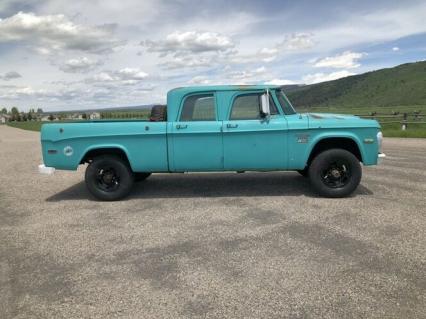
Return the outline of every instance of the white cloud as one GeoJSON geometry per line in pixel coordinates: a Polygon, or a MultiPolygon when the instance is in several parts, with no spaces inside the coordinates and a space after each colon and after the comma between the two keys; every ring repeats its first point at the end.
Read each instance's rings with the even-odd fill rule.
{"type": "Polygon", "coordinates": [[[76,24],[69,20],[66,16],[61,14],[55,15],[42,15],[38,16],[33,13],[26,13],[20,12],[5,19],[0,19],[0,43],[13,42],[22,42],[34,44],[39,52],[43,54],[47,54],[53,51],[64,49],[85,51],[97,53],[108,51],[124,43],[113,37],[114,25],[105,25],[90,27],[76,24]]]}
{"type": "Polygon", "coordinates": [[[23,77],[20,74],[15,71],[11,71],[4,74],[5,75],[0,75],[0,80],[4,80],[7,81],[23,77]]]}
{"type": "Polygon", "coordinates": [[[267,71],[265,67],[263,66],[262,66],[252,70],[236,71],[228,73],[228,74],[224,76],[227,78],[230,84],[243,84],[258,83],[262,83],[267,75],[267,71]]]}
{"type": "Polygon", "coordinates": [[[140,43],[144,46],[146,46],[149,52],[158,52],[163,55],[174,54],[195,53],[221,51],[225,51],[234,47],[235,45],[230,37],[213,32],[204,32],[192,31],[182,32],[176,31],[166,36],[165,41],[157,41],[147,40],[140,43]]]}
{"type": "Polygon", "coordinates": [[[69,73],[85,73],[90,71],[103,64],[102,63],[102,62],[98,60],[93,60],[86,57],[82,57],[78,58],[75,58],[67,60],[60,68],[63,71],[69,73]]]}
{"type": "Polygon", "coordinates": [[[393,51],[395,52],[400,50],[400,48],[398,47],[393,47],[392,50],[393,51]]]}
{"type": "Polygon", "coordinates": [[[313,35],[312,33],[294,33],[296,34],[287,35],[284,40],[284,41],[279,44],[279,48],[280,47],[286,50],[297,51],[301,50],[305,50],[313,47],[314,46],[313,35]]]}
{"type": "Polygon", "coordinates": [[[264,83],[268,85],[288,85],[295,84],[295,82],[291,80],[275,78],[275,79],[270,80],[265,82],[264,83]]]}
{"type": "Polygon", "coordinates": [[[314,65],[315,67],[342,68],[346,69],[347,68],[356,68],[361,65],[357,61],[366,55],[365,53],[352,52],[350,51],[346,51],[334,56],[324,58],[316,61],[314,65]]]}
{"type": "Polygon", "coordinates": [[[212,65],[217,62],[217,56],[207,56],[195,55],[193,56],[189,55],[187,56],[173,57],[171,59],[159,64],[162,68],[171,69],[190,68],[207,67],[212,65]]]}
{"type": "Polygon", "coordinates": [[[190,84],[195,84],[206,85],[211,83],[210,79],[206,76],[205,76],[199,75],[201,76],[196,76],[192,78],[192,79],[187,82],[190,84]]]}
{"type": "Polygon", "coordinates": [[[302,80],[304,84],[313,84],[322,82],[335,80],[341,78],[357,74],[353,73],[346,70],[341,70],[343,71],[338,71],[326,74],[327,73],[321,73],[309,74],[303,77],[302,80]]]}
{"type": "Polygon", "coordinates": [[[120,85],[134,85],[138,84],[149,76],[149,74],[143,71],[138,68],[124,68],[119,70],[113,71],[104,71],[97,74],[91,77],[86,79],[85,82],[89,84],[94,84],[100,86],[108,87],[120,85]]]}

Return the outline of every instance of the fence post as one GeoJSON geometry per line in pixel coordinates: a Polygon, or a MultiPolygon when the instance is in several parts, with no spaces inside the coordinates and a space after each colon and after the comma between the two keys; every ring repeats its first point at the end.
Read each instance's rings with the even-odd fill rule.
{"type": "Polygon", "coordinates": [[[403,117],[402,126],[401,128],[404,132],[407,128],[407,113],[403,113],[403,117]]]}

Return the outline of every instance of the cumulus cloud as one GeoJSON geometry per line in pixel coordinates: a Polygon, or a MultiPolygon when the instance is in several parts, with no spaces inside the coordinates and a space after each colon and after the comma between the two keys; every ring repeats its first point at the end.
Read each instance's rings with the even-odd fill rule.
{"type": "Polygon", "coordinates": [[[278,56],[290,52],[294,52],[306,50],[314,46],[313,35],[310,33],[296,33],[294,34],[286,35],[283,41],[280,42],[271,47],[265,47],[260,49],[254,53],[250,54],[235,54],[230,57],[230,61],[234,63],[246,63],[261,62],[268,63],[272,62],[276,60],[278,56]]]}
{"type": "Polygon", "coordinates": [[[309,74],[303,77],[302,79],[303,83],[308,84],[313,84],[322,82],[335,80],[341,78],[357,74],[353,73],[346,70],[341,70],[343,71],[338,71],[326,74],[327,73],[321,73],[309,74]]]}
{"type": "Polygon", "coordinates": [[[350,51],[346,51],[334,56],[328,57],[315,61],[314,67],[318,67],[341,68],[356,68],[361,65],[357,61],[366,55],[365,53],[352,52],[350,51]]]}
{"type": "Polygon", "coordinates": [[[20,74],[15,71],[11,71],[4,74],[5,75],[0,75],[0,79],[3,80],[7,81],[23,77],[20,74]]]}
{"type": "Polygon", "coordinates": [[[290,85],[295,84],[295,82],[291,80],[277,78],[270,80],[263,83],[270,85],[290,85]]]}
{"type": "Polygon", "coordinates": [[[149,76],[148,73],[144,72],[138,68],[124,68],[119,70],[113,71],[104,71],[97,74],[85,80],[86,83],[94,83],[103,86],[110,86],[111,84],[116,85],[120,84],[127,85],[133,85],[137,84],[149,76]]]}
{"type": "Polygon", "coordinates": [[[267,77],[267,69],[263,66],[250,70],[237,71],[231,72],[226,75],[225,76],[231,84],[242,84],[259,83],[263,82],[265,77],[267,77]]]}
{"type": "Polygon", "coordinates": [[[206,85],[211,83],[211,81],[207,76],[199,75],[201,76],[196,76],[189,80],[188,83],[191,84],[206,85]]]}
{"type": "Polygon", "coordinates": [[[60,66],[60,69],[65,72],[70,73],[85,73],[90,71],[103,64],[101,61],[97,60],[93,60],[86,57],[81,57],[79,58],[75,58],[67,60],[64,64],[60,66]]]}
{"type": "Polygon", "coordinates": [[[213,32],[204,32],[192,31],[182,32],[176,31],[166,36],[165,41],[156,41],[148,40],[141,42],[141,45],[145,46],[149,52],[159,52],[163,56],[170,54],[175,55],[190,53],[195,53],[225,51],[230,49],[236,46],[230,38],[221,34],[213,32]]]}
{"type": "Polygon", "coordinates": [[[23,42],[33,44],[40,53],[48,54],[52,51],[63,49],[83,51],[97,53],[110,51],[114,48],[123,44],[123,42],[116,39],[113,35],[115,25],[104,25],[92,27],[76,24],[69,20],[66,16],[61,14],[55,15],[36,15],[33,13],[26,13],[20,12],[12,16],[4,19],[0,19],[0,43],[13,42],[23,42]]]}
{"type": "Polygon", "coordinates": [[[315,43],[314,42],[312,33],[296,33],[285,36],[284,42],[283,40],[279,45],[279,47],[286,50],[290,50],[294,51],[299,50],[305,50],[313,47],[315,43]]]}

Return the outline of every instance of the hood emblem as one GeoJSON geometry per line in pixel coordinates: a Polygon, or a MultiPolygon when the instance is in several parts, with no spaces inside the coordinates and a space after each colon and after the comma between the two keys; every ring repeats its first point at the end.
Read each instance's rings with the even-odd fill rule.
{"type": "Polygon", "coordinates": [[[300,135],[296,135],[297,141],[297,143],[308,143],[309,139],[309,135],[307,134],[298,134],[300,135]]]}

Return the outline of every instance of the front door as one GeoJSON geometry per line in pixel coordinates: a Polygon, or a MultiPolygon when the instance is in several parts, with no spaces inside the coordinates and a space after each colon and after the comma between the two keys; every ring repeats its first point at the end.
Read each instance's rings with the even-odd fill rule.
{"type": "Polygon", "coordinates": [[[223,170],[223,158],[222,121],[217,121],[217,107],[214,93],[191,94],[185,98],[180,110],[178,121],[172,123],[171,131],[172,155],[171,157],[172,161],[171,170],[179,172],[188,171],[214,171],[223,170]]]}
{"type": "Polygon", "coordinates": [[[247,93],[238,95],[233,99],[227,121],[223,122],[224,165],[225,170],[279,170],[287,168],[287,151],[286,146],[287,123],[285,118],[281,115],[272,99],[270,100],[271,114],[268,118],[262,118],[261,115],[260,97],[263,92],[247,93]]]}

